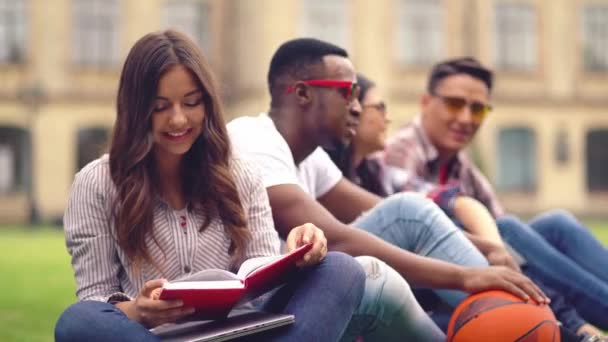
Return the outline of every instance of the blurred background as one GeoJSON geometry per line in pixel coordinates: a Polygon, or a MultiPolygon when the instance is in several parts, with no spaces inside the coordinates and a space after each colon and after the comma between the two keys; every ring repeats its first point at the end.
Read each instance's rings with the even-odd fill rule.
{"type": "Polygon", "coordinates": [[[74,173],[105,150],[115,116],[114,99],[123,58],[135,41],[150,31],[174,27],[192,36],[205,52],[220,82],[229,118],[266,111],[269,101],[265,82],[270,56],[282,42],[295,37],[312,35],[347,48],[357,69],[378,82],[386,95],[394,129],[416,115],[430,66],[443,58],[472,55],[496,70],[497,85],[493,97],[494,108],[469,152],[497,186],[502,201],[511,212],[527,215],[549,208],[566,208],[583,217],[601,219],[590,224],[601,232],[608,214],[608,0],[15,0],[0,0],[0,224],[0,251],[8,258],[0,267],[0,278],[20,280],[0,287],[0,340],[50,340],[55,319],[63,307],[73,301],[73,279],[61,233],[42,228],[31,232],[39,223],[59,225],[74,173]]]}
{"type": "Polygon", "coordinates": [[[500,191],[501,198],[510,211],[525,214],[555,207],[564,207],[582,215],[608,216],[608,65],[608,0],[290,0],[0,0],[0,187],[0,222],[60,221],[74,173],[104,150],[115,117],[114,98],[122,61],[132,44],[147,32],[173,26],[191,35],[205,51],[222,85],[228,116],[251,115],[269,108],[265,80],[270,57],[280,43],[297,36],[316,36],[347,48],[357,69],[378,82],[387,96],[394,129],[415,115],[430,65],[451,56],[473,55],[497,71],[497,86],[493,97],[494,109],[481,131],[471,152],[500,191]]]}

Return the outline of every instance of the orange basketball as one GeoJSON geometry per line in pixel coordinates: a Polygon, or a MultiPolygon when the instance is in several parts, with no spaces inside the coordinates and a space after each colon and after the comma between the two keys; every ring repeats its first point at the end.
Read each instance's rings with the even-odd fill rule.
{"type": "Polygon", "coordinates": [[[560,338],[559,324],[548,305],[538,305],[532,302],[528,303],[512,294],[502,291],[486,291],[471,296],[464,300],[455,310],[449,322],[447,338],[448,342],[490,341],[497,342],[524,342],[528,341],[559,342],[560,338]]]}

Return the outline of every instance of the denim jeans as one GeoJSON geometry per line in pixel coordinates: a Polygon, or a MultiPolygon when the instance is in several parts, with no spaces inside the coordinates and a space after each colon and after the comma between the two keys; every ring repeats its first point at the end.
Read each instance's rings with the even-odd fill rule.
{"type": "Polygon", "coordinates": [[[600,279],[606,284],[608,284],[608,249],[598,240],[593,235],[589,229],[582,224],[569,212],[562,210],[554,210],[539,215],[527,223],[536,231],[551,245],[563,254],[571,259],[581,267],[600,279]]]}
{"type": "MultiPolygon", "coordinates": [[[[360,264],[348,255],[331,251],[319,265],[302,269],[283,287],[268,299],[267,308],[296,315],[296,322],[290,326],[266,333],[263,340],[268,341],[336,341],[340,339],[352,317],[354,311],[361,302],[365,284],[365,275],[360,264]]],[[[157,337],[152,334],[142,325],[126,317],[119,309],[108,303],[89,301],[83,301],[70,306],[60,317],[55,328],[55,338],[57,342],[66,341],[158,341],[157,337]]]]}
{"type": "MultiPolygon", "coordinates": [[[[376,206],[355,220],[352,225],[375,235],[390,243],[410,252],[423,256],[442,260],[448,262],[465,266],[478,267],[488,266],[487,260],[434,202],[417,193],[399,193],[386,198],[376,206]]],[[[469,295],[461,291],[453,290],[438,289],[434,292],[444,301],[452,307],[456,306],[469,295]]]]}
{"type": "MultiPolygon", "coordinates": [[[[608,329],[608,284],[599,277],[580,264],[587,263],[602,262],[599,258],[604,251],[602,246],[593,243],[585,244],[585,239],[578,235],[581,231],[560,227],[552,224],[554,228],[548,228],[545,224],[554,219],[540,218],[532,222],[536,228],[543,231],[548,235],[548,231],[555,229],[560,231],[561,244],[567,244],[569,239],[574,243],[581,243],[575,248],[569,248],[569,254],[565,254],[551,244],[535,229],[513,216],[503,216],[496,220],[502,238],[526,259],[525,271],[532,279],[537,279],[563,294],[569,303],[571,303],[585,320],[603,329],[608,329]]],[[[554,235],[548,237],[554,239],[554,235]]]]}
{"type": "Polygon", "coordinates": [[[353,315],[352,319],[341,341],[354,341],[356,337],[361,336],[365,342],[383,341],[445,341],[445,335],[435,324],[420,306],[416,300],[408,284],[399,273],[378,259],[366,256],[356,258],[363,267],[366,274],[366,283],[363,299],[353,315]]]}

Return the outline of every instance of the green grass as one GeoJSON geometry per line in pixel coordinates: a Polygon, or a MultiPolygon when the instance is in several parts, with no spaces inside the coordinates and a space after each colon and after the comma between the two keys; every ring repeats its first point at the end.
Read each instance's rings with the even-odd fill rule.
{"type": "Polygon", "coordinates": [[[44,227],[39,228],[5,227],[0,227],[0,341],[53,341],[53,331],[55,322],[62,311],[71,303],[75,301],[75,284],[68,254],[66,250],[62,231],[56,228],[44,227]]]}
{"type": "Polygon", "coordinates": [[[594,221],[589,221],[588,223],[587,221],[587,226],[592,230],[597,238],[604,243],[604,245],[608,246],[608,222],[594,221]]]}
{"type": "MultiPolygon", "coordinates": [[[[38,228],[20,227],[0,227],[0,341],[53,341],[53,331],[55,323],[62,310],[75,301],[75,286],[69,257],[65,248],[62,230],[49,227],[38,228]]],[[[604,244],[608,246],[608,222],[588,222],[595,234],[604,244]]]]}

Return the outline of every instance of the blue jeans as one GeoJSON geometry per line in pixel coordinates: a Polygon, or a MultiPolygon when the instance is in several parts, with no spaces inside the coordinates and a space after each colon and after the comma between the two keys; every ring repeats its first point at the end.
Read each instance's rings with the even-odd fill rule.
{"type": "Polygon", "coordinates": [[[365,290],[362,301],[354,313],[351,321],[341,341],[354,341],[357,336],[361,336],[365,342],[383,341],[419,341],[423,342],[445,341],[445,335],[435,324],[420,306],[416,300],[408,284],[399,273],[378,259],[366,256],[356,258],[366,272],[366,281],[365,290]]]}
{"type": "MultiPolygon", "coordinates": [[[[350,321],[355,310],[361,302],[365,284],[365,275],[360,264],[348,255],[331,251],[319,265],[302,269],[282,288],[269,298],[266,308],[296,315],[296,322],[290,326],[266,333],[263,340],[272,341],[336,341],[340,339],[350,321]]],[[[55,341],[158,341],[157,337],[152,334],[142,325],[128,318],[116,307],[107,303],[91,301],[83,301],[70,306],[60,317],[55,328],[55,341]]]]}
{"type": "MultiPolygon", "coordinates": [[[[579,231],[566,229],[557,225],[551,224],[554,228],[548,228],[546,224],[555,218],[541,218],[533,221],[533,225],[546,233],[553,229],[560,230],[561,244],[566,244],[570,238],[575,243],[581,243],[577,248],[569,248],[569,255],[563,253],[552,245],[535,229],[513,216],[503,216],[496,220],[502,238],[526,259],[525,272],[532,278],[537,279],[563,294],[569,303],[571,303],[585,320],[603,329],[608,329],[608,284],[595,274],[594,274],[577,262],[586,263],[601,262],[598,257],[602,254],[600,250],[595,250],[596,244],[582,244],[585,239],[578,236],[579,231]]],[[[605,248],[600,245],[600,249],[605,248]]]]}
{"type": "MultiPolygon", "coordinates": [[[[399,193],[386,198],[376,206],[354,221],[352,225],[375,235],[390,243],[410,252],[423,256],[433,258],[460,265],[474,267],[487,267],[489,262],[434,202],[417,193],[399,193]]],[[[455,307],[469,295],[461,291],[436,289],[435,293],[450,306],[455,307]]]]}
{"type": "Polygon", "coordinates": [[[582,224],[569,212],[562,210],[554,210],[539,215],[527,223],[556,249],[571,259],[581,267],[608,284],[608,249],[598,240],[593,235],[589,229],[582,224]]]}

